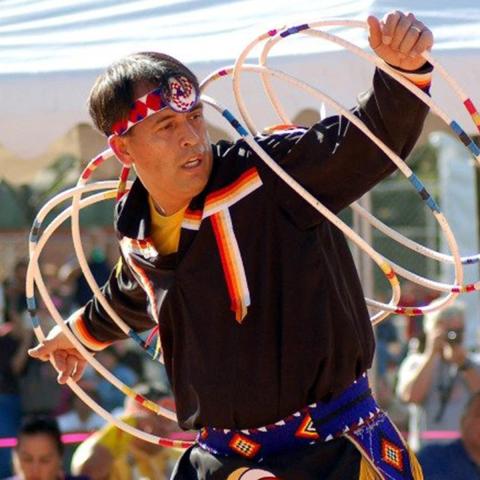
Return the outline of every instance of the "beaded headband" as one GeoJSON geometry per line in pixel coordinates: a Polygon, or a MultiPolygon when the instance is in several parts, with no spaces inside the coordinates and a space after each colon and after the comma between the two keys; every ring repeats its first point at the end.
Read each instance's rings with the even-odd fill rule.
{"type": "Polygon", "coordinates": [[[166,108],[169,108],[176,112],[182,113],[190,111],[197,105],[200,94],[198,88],[186,76],[173,76],[168,79],[168,88],[157,87],[135,101],[127,117],[114,123],[112,127],[112,133],[116,135],[122,135],[128,131],[131,127],[152,115],[166,108]]]}

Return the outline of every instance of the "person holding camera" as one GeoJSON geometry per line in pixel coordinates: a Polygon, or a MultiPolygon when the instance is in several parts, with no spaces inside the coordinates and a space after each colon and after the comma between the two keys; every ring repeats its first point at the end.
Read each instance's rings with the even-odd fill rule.
{"type": "Polygon", "coordinates": [[[464,309],[459,305],[454,305],[443,310],[426,315],[424,322],[425,346],[424,351],[409,354],[401,364],[398,378],[397,393],[401,399],[409,404],[409,444],[416,451],[431,440],[441,441],[438,435],[433,438],[425,438],[424,432],[456,430],[463,410],[470,395],[480,389],[480,357],[468,352],[463,345],[464,329],[464,309]]]}

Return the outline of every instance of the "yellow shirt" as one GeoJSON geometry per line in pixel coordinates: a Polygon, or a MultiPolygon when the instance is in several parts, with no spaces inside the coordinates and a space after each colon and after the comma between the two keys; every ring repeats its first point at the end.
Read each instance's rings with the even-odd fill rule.
{"type": "MultiPolygon", "coordinates": [[[[161,480],[168,480],[178,459],[183,453],[177,449],[158,447],[158,453],[146,453],[132,443],[133,436],[119,429],[114,425],[110,424],[105,426],[82,443],[75,452],[72,459],[72,469],[77,471],[96,444],[100,445],[108,450],[113,459],[109,480],[134,480],[138,479],[161,480]]],[[[129,426],[137,427],[136,418],[127,416],[122,418],[129,426]]]]}
{"type": "Polygon", "coordinates": [[[187,206],[170,216],[162,216],[155,208],[152,198],[149,195],[149,199],[152,233],[152,240],[158,252],[162,255],[167,255],[176,252],[178,248],[182,223],[187,206]]]}

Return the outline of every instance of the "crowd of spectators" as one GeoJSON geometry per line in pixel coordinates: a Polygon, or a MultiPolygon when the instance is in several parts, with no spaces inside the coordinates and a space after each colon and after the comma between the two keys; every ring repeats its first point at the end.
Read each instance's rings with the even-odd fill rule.
{"type": "MultiPolygon", "coordinates": [[[[20,260],[0,290],[4,314],[0,320],[0,441],[15,438],[22,432],[22,421],[33,421],[37,418],[54,419],[62,433],[75,432],[93,432],[101,430],[105,425],[106,421],[88,407],[65,386],[60,386],[56,379],[56,373],[49,363],[44,364],[28,357],[27,351],[36,341],[26,306],[25,293],[25,279],[27,264],[26,260],[20,260]]],[[[166,379],[161,364],[148,365],[149,361],[139,347],[129,342],[121,342],[98,354],[97,359],[125,384],[131,387],[142,381],[153,382],[166,379]]],[[[41,266],[42,273],[56,307],[64,318],[77,309],[91,293],[79,270],[68,265],[58,266],[48,263],[41,266]]],[[[82,388],[105,409],[118,415],[123,415],[125,396],[89,367],[79,384],[82,388]]],[[[93,249],[89,261],[92,271],[99,284],[104,283],[111,269],[104,254],[98,249],[93,249]]],[[[13,475],[12,450],[0,443],[0,480],[13,475]]],[[[37,314],[38,320],[47,328],[52,325],[48,312],[40,302],[37,314]]],[[[18,445],[13,458],[19,458],[18,445]]],[[[164,383],[164,389],[168,393],[168,384],[164,383]]],[[[40,421],[41,428],[46,426],[40,421]]],[[[17,469],[20,462],[16,461],[17,469]]]]}
{"type": "Polygon", "coordinates": [[[427,315],[424,323],[425,345],[422,350],[409,353],[401,365],[398,376],[397,391],[401,399],[409,405],[409,444],[416,450],[427,443],[435,440],[421,437],[422,432],[441,431],[451,431],[457,429],[465,405],[471,395],[480,389],[480,358],[478,354],[467,351],[463,344],[465,327],[464,310],[456,304],[443,310],[427,315]]]}
{"type": "MultiPolygon", "coordinates": [[[[66,387],[58,385],[53,367],[28,358],[27,349],[36,342],[26,310],[24,286],[27,261],[20,260],[2,287],[3,317],[0,321],[0,440],[18,437],[19,442],[13,450],[0,447],[0,478],[30,479],[25,472],[36,462],[41,462],[38,452],[45,451],[53,469],[64,476],[34,476],[41,480],[66,477],[72,472],[85,479],[96,480],[142,478],[168,478],[179,453],[140,441],[122,433],[89,408],[66,387]],[[57,430],[61,432],[95,432],[74,452],[72,448],[58,467],[63,451],[58,442],[57,430]],[[28,450],[40,443],[42,448],[33,455],[28,450]]],[[[480,423],[480,348],[468,352],[464,345],[465,318],[461,304],[455,304],[439,313],[424,316],[395,315],[375,328],[377,347],[372,379],[378,401],[408,438],[413,449],[418,452],[429,479],[457,478],[480,479],[480,432],[480,423]],[[436,467],[445,463],[431,459],[461,458],[464,476],[448,474],[449,469],[436,467]]],[[[97,359],[125,384],[132,386],[141,382],[148,397],[163,404],[171,402],[164,370],[159,363],[150,361],[138,347],[128,342],[121,342],[96,355],[97,359]]],[[[124,405],[124,395],[92,369],[88,369],[79,383],[103,408],[122,417],[127,423],[160,435],[170,435],[178,426],[142,409],[136,410],[131,401],[124,405]]],[[[55,305],[65,318],[92,294],[77,268],[67,265],[43,264],[42,271],[55,305]]],[[[427,305],[433,298],[416,286],[408,284],[403,288],[402,305],[427,305]]],[[[105,281],[111,268],[100,249],[93,249],[89,262],[100,285],[105,281]]],[[[51,322],[47,311],[40,305],[38,316],[41,323],[51,322]]]]}
{"type": "MultiPolygon", "coordinates": [[[[394,315],[376,329],[377,344],[375,370],[375,384],[378,399],[405,435],[412,449],[417,452],[424,472],[424,478],[430,480],[457,479],[480,480],[480,432],[479,428],[480,414],[480,331],[468,342],[470,349],[466,348],[465,329],[468,318],[460,301],[442,310],[418,316],[394,315]]],[[[435,298],[428,292],[408,282],[404,288],[400,303],[405,306],[427,305],[435,298]]],[[[477,325],[479,319],[472,319],[477,325]]]]}

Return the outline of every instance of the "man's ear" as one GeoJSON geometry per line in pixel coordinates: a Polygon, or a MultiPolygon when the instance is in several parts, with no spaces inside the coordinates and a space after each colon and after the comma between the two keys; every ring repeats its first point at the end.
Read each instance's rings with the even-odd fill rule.
{"type": "Polygon", "coordinates": [[[108,142],[109,146],[112,150],[119,161],[125,166],[130,167],[134,162],[132,157],[128,149],[127,143],[124,137],[113,134],[108,137],[108,142]]]}

